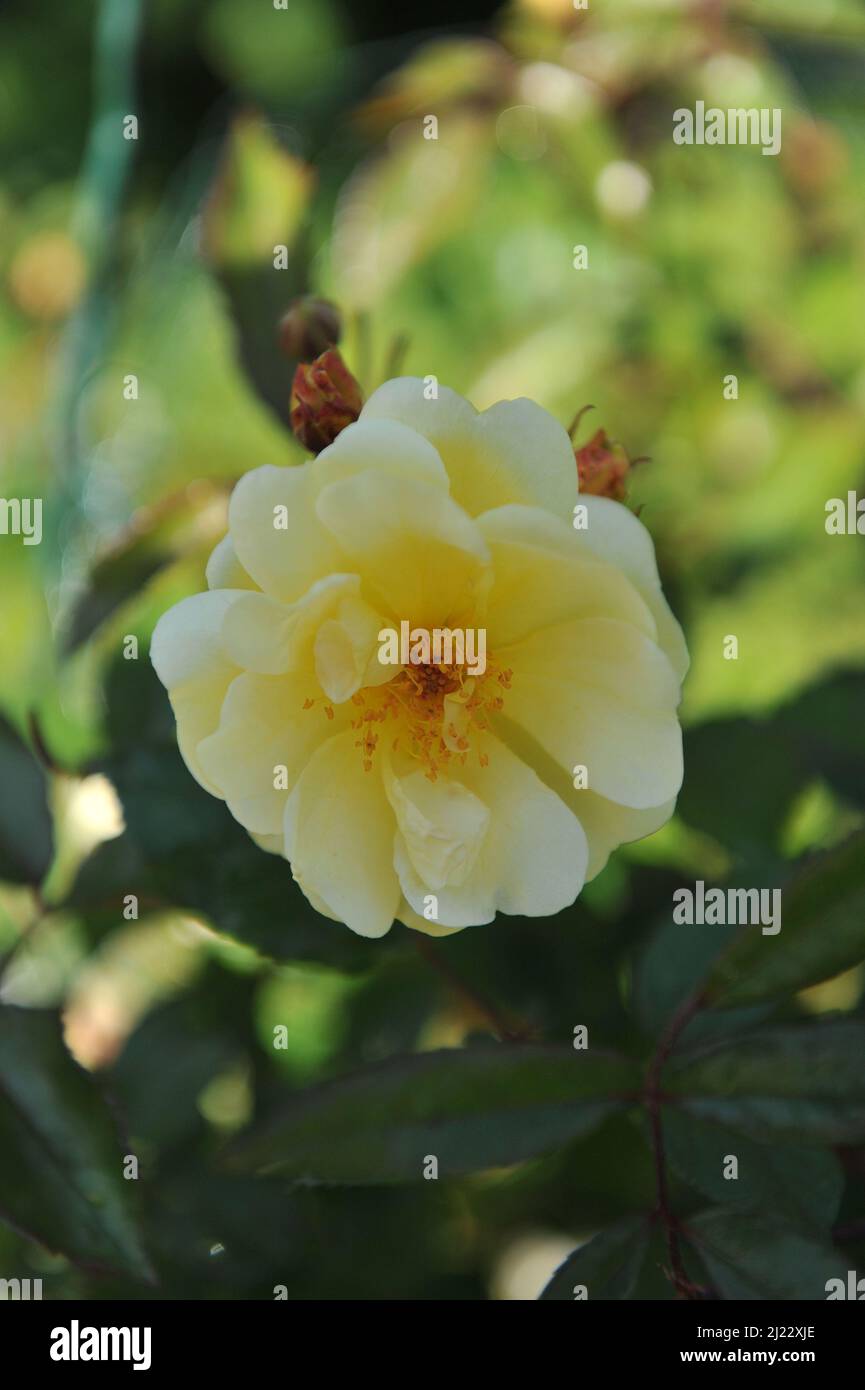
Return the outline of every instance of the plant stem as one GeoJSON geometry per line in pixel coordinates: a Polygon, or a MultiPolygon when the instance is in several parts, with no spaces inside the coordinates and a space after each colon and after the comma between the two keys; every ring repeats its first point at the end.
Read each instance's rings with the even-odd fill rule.
{"type": "Polygon", "coordinates": [[[384,370],[383,381],[387,381],[400,374],[409,345],[409,339],[407,334],[401,333],[396,335],[390,344],[384,370]]]}
{"type": "Polygon", "coordinates": [[[94,38],[92,115],[73,215],[72,236],[84,254],[89,272],[86,293],[65,327],[58,354],[57,381],[51,419],[57,479],[47,525],[50,544],[44,548],[52,590],[51,604],[54,614],[64,606],[82,567],[83,500],[89,445],[83,426],[81,411],[84,388],[102,358],[116,309],[111,289],[112,273],[120,258],[119,212],[138,141],[124,138],[123,118],[135,114],[135,57],[142,12],[142,0],[100,0],[94,38]]]}
{"type": "Polygon", "coordinates": [[[532,1030],[524,1022],[510,1018],[494,1004],[466,983],[436,949],[429,938],[416,932],[415,945],[420,955],[474,1011],[485,1019],[491,1031],[500,1041],[507,1042],[529,1041],[532,1037],[532,1030]]]}
{"type": "Polygon", "coordinates": [[[680,1247],[678,1222],[670,1207],[661,1108],[662,1101],[661,1076],[663,1068],[685,1028],[699,1010],[703,1001],[703,992],[698,992],[685,999],[672,1015],[661,1035],[647,1071],[644,1099],[649,1118],[651,1144],[655,1168],[656,1186],[656,1214],[664,1226],[670,1264],[669,1275],[679,1296],[691,1300],[699,1297],[701,1291],[690,1280],[685,1270],[680,1247]]]}
{"type": "Polygon", "coordinates": [[[50,905],[45,902],[40,887],[36,886],[33,890],[34,896],[34,910],[33,914],[9,949],[0,960],[0,983],[4,979],[11,964],[19,951],[30,938],[32,934],[52,909],[50,905]]]}

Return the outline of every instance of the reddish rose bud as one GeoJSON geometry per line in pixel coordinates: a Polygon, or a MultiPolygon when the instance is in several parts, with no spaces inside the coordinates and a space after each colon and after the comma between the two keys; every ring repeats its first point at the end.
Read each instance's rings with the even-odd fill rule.
{"type": "Polygon", "coordinates": [[[600,428],[584,446],[575,449],[580,493],[607,497],[624,503],[627,496],[627,482],[632,466],[624,450],[611,442],[604,429],[600,428]]]}
{"type": "Polygon", "coordinates": [[[341,316],[337,307],[328,301],[314,296],[305,296],[294,300],[279,322],[278,333],[280,349],[292,361],[310,362],[331,347],[339,344],[342,327],[341,316]]]}
{"type": "Polygon", "coordinates": [[[312,453],[317,454],[331,443],[344,428],[358,418],[363,402],[360,386],[346,366],[338,350],[331,347],[310,364],[299,363],[294,376],[290,406],[290,421],[295,437],[312,453]]]}

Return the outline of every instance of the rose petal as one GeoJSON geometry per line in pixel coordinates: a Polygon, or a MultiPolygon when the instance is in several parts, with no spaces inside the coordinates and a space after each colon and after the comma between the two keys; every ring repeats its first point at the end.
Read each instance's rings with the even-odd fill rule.
{"type": "Polygon", "coordinates": [[[488,650],[516,641],[530,633],[579,617],[607,617],[630,623],[653,639],[656,635],[656,623],[649,608],[631,581],[619,570],[596,559],[577,543],[571,526],[535,508],[508,506],[484,513],[476,520],[490,547],[494,576],[486,616],[488,650]]]}
{"type": "Polygon", "coordinates": [[[321,698],[310,708],[305,708],[306,701],[318,695],[306,674],[275,677],[243,673],[232,682],[224,702],[218,729],[198,745],[197,756],[204,773],[226,801],[232,814],[246,829],[257,834],[282,835],[284,811],[289,792],[316,749],[346,723],[348,716],[327,718],[321,698]]]}
{"type": "Polygon", "coordinates": [[[437,926],[462,927],[493,921],[496,911],[533,917],[555,913],[574,901],[584,881],[589,849],[581,825],[561,799],[542,783],[535,773],[496,738],[486,738],[483,745],[490,762],[483,768],[471,762],[457,774],[461,783],[491,809],[491,819],[470,872],[462,883],[432,889],[418,872],[402,831],[396,834],[394,858],[405,899],[421,921],[427,896],[432,892],[438,898],[437,926]]]}
{"type": "Polygon", "coordinates": [[[230,535],[226,535],[216,546],[209,557],[206,568],[206,578],[209,589],[246,589],[253,590],[257,587],[238,560],[230,535]]]}
{"type": "Polygon", "coordinates": [[[628,508],[620,503],[604,497],[581,496],[579,501],[587,506],[587,528],[573,532],[580,544],[622,571],[638,589],[653,613],[657,626],[659,644],[668,657],[679,680],[683,679],[689,667],[689,656],[683,633],[662,592],[652,539],[646,528],[628,508]]]}
{"type": "Polygon", "coordinates": [[[244,590],[214,590],[185,598],[160,617],[151,639],[150,656],[158,677],[167,688],[177,722],[178,747],[191,773],[204,788],[213,794],[220,795],[200,766],[196,754],[197,745],[217,727],[223,700],[239,669],[226,652],[221,637],[223,619],[234,603],[246,595],[244,590]]]}
{"type": "Polygon", "coordinates": [[[314,503],[317,485],[312,476],[310,463],[291,467],[263,466],[245,475],[235,487],[229,505],[229,531],[238,560],[259,587],[272,598],[288,603],[302,596],[316,580],[334,571],[346,569],[332,535],[322,527],[315,516],[314,503]]]}
{"type": "Polygon", "coordinates": [[[362,576],[366,596],[395,620],[427,627],[457,625],[474,615],[488,582],[488,549],[476,526],[445,492],[409,477],[399,478],[368,471],[324,488],[317,501],[317,514],[362,576]]]}
{"type": "Polygon", "coordinates": [[[527,398],[500,402],[481,414],[449,388],[438,386],[436,399],[426,399],[423,379],[404,377],[387,382],[368,399],[361,414],[361,421],[377,418],[398,419],[426,437],[437,448],[450,477],[452,496],[473,516],[494,507],[514,502],[541,505],[564,520],[570,519],[579,488],[574,453],[565,429],[547,412],[527,398]]]}
{"type": "Polygon", "coordinates": [[[285,808],[285,848],[295,878],[312,903],[320,899],[331,915],[362,936],[381,937],[391,928],[400,899],[399,885],[393,865],[394,818],[377,771],[364,771],[354,729],[329,739],[313,755],[291,793],[285,808]]]}
{"type": "Polygon", "coordinates": [[[658,646],[630,625],[606,619],[580,619],[533,634],[501,652],[499,658],[513,669],[512,684],[504,702],[507,717],[522,725],[564,769],[581,763],[587,767],[589,788],[616,802],[639,810],[658,806],[676,796],[683,778],[681,732],[676,715],[680,687],[667,658],[658,646]]]}

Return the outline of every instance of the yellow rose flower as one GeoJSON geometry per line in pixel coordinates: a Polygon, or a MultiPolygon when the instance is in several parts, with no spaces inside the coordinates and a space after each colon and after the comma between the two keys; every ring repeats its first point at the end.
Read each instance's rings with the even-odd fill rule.
{"type": "Polygon", "coordinates": [[[569,905],[617,845],[649,834],[669,819],[682,778],[681,735],[676,712],[688,659],[682,634],[661,593],[651,540],[641,522],[616,500],[586,495],[585,529],[574,529],[578,469],[567,433],[550,415],[529,400],[504,401],[481,413],[448,389],[426,400],[422,381],[403,377],[384,384],[330,446],[302,467],[261,467],[242,478],[231,497],[228,534],[207,563],[208,592],[182,600],[157,623],[150,654],[177,716],[179,748],[191,772],[266,849],[283,855],[314,908],[368,937],[386,934],[395,918],[432,935],[491,921],[497,911],[531,916],[550,915],[569,905]],[[380,633],[421,628],[484,632],[485,669],[472,675],[466,662],[382,664],[380,633]],[[585,767],[588,785],[575,787],[574,767],[585,767]]]}

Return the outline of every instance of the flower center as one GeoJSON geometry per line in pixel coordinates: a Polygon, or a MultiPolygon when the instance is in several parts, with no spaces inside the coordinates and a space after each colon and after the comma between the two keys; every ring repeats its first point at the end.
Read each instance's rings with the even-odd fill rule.
{"type": "Polygon", "coordinates": [[[465,664],[427,663],[404,668],[403,672],[416,687],[419,693],[425,698],[429,698],[454,693],[461,688],[466,678],[465,664]]]}
{"type": "MultiPolygon", "coordinates": [[[[350,725],[358,734],[355,744],[362,757],[364,770],[371,771],[387,723],[393,723],[392,751],[403,751],[420,763],[431,782],[452,763],[465,765],[471,751],[473,736],[490,728],[490,716],[503,707],[504,693],[511,687],[512,669],[502,669],[489,660],[482,676],[470,676],[466,664],[431,663],[402,666],[385,685],[363,688],[350,698],[357,712],[350,725]]],[[[486,767],[488,756],[478,750],[479,765],[486,767]]],[[[333,708],[325,705],[325,713],[332,719],[333,708]]]]}

